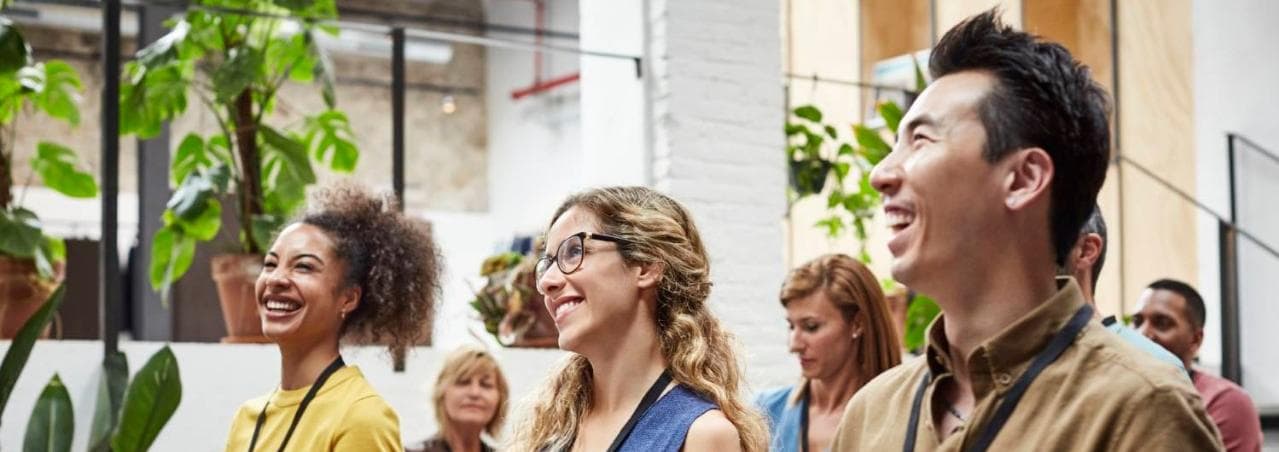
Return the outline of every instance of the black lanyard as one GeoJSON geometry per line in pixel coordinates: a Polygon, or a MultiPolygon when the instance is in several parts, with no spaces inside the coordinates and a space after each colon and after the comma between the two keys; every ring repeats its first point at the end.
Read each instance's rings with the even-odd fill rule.
{"type": "MultiPolygon", "coordinates": [[[[338,356],[329,366],[322,371],[301,402],[292,420],[292,422],[279,448],[279,452],[283,452],[290,439],[304,412],[318,393],[321,388],[330,376],[345,365],[341,356],[338,356]]],[[[267,403],[263,408],[258,417],[256,423],[249,447],[249,452],[253,452],[261,429],[266,419],[266,411],[271,402],[269,397],[267,403]]]]}
{"type": "Polygon", "coordinates": [[[643,415],[659,398],[672,379],[669,369],[666,369],[659,377],[646,393],[643,397],[628,421],[619,432],[608,449],[609,452],[615,452],[619,450],[638,422],[643,415]]]}
{"type": "MultiPolygon", "coordinates": [[[[1073,341],[1094,314],[1090,305],[1084,305],[1074,315],[1064,328],[1055,335],[1047,346],[1032,361],[1029,367],[1013,385],[998,405],[993,416],[969,451],[983,452],[987,450],[996,436],[1000,432],[1032,381],[1050,364],[1058,358],[1073,341]]],[[[914,452],[922,401],[932,376],[926,372],[918,387],[913,400],[908,429],[903,447],[904,452],[914,452]]]]}

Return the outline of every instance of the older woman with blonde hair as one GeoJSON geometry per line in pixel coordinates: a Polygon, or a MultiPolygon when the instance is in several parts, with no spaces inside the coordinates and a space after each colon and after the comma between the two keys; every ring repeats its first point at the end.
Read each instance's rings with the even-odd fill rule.
{"type": "Polygon", "coordinates": [[[823,451],[829,446],[847,403],[860,388],[880,373],[900,363],[901,358],[897,335],[879,283],[869,269],[854,258],[841,254],[828,254],[808,262],[792,271],[782,286],[780,302],[786,308],[790,350],[798,356],[802,369],[802,377],[798,384],[764,393],[757,402],[768,416],[773,437],[770,449],[774,451],[823,451]]]}
{"type": "Polygon", "coordinates": [[[432,393],[432,402],[438,426],[438,433],[415,448],[408,448],[407,451],[434,452],[488,452],[494,449],[484,441],[483,434],[487,433],[491,439],[498,435],[505,419],[509,397],[509,389],[505,378],[495,358],[485,350],[472,346],[463,346],[453,351],[447,358],[436,380],[432,393]]]}
{"type": "Polygon", "coordinates": [[[708,256],[690,214],[676,200],[644,187],[611,187],[586,191],[569,197],[552,216],[546,237],[547,249],[537,266],[537,284],[559,331],[559,348],[572,352],[535,398],[530,413],[516,432],[514,448],[520,451],[676,451],[680,450],[761,451],[767,448],[767,432],[762,418],[738,393],[742,377],[732,339],[706,305],[711,286],[708,256]]]}

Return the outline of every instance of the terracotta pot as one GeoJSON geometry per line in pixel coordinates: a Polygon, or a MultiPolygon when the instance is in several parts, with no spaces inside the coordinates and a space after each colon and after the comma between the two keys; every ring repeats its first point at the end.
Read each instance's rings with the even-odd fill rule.
{"type": "MultiPolygon", "coordinates": [[[[0,256],[0,339],[12,339],[31,316],[41,307],[63,276],[65,266],[60,262],[55,268],[55,281],[40,280],[33,259],[17,259],[6,256],[0,256]]],[[[47,337],[48,327],[40,335],[41,339],[47,337]]]]}
{"type": "Polygon", "coordinates": [[[227,333],[221,342],[230,343],[266,343],[272,341],[263,335],[254,292],[254,284],[262,268],[262,256],[249,254],[225,254],[212,257],[212,277],[216,284],[227,333]]]}

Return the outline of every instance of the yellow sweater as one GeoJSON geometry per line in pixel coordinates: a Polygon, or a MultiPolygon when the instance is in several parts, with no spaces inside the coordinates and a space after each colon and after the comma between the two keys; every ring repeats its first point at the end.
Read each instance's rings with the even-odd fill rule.
{"type": "MultiPolygon", "coordinates": [[[[289,440],[286,451],[403,451],[397,414],[370,386],[356,367],[346,366],[333,373],[307,408],[289,440]]],[[[292,390],[278,390],[270,394],[250,400],[241,405],[233,419],[226,447],[227,452],[247,452],[259,414],[269,399],[271,404],[266,408],[266,416],[254,452],[277,452],[302,400],[311,386],[307,386],[292,390]]]]}

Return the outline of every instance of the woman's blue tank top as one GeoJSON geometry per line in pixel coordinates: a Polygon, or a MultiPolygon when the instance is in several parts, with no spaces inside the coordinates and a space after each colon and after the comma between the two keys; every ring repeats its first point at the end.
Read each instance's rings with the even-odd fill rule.
{"type": "Polygon", "coordinates": [[[717,409],[716,405],[681,385],[677,386],[664,395],[645,412],[620,448],[624,452],[679,452],[684,443],[689,429],[694,420],[711,410],[717,409]]]}

